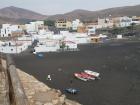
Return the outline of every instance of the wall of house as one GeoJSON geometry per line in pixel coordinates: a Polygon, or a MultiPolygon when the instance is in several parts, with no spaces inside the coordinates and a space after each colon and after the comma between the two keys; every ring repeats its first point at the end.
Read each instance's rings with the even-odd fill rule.
{"type": "Polygon", "coordinates": [[[21,31],[22,33],[22,30],[19,25],[15,25],[7,24],[3,24],[1,30],[1,35],[0,33],[1,37],[10,37],[14,34],[11,32],[15,32],[19,35],[21,31]]]}
{"type": "Polygon", "coordinates": [[[98,18],[98,28],[112,28],[113,26],[113,20],[109,18],[104,18],[102,19],[98,18]]]}
{"type": "Polygon", "coordinates": [[[25,24],[25,29],[26,27],[27,32],[38,32],[40,27],[42,30],[44,27],[44,22],[42,21],[36,21],[34,22],[30,22],[30,24],[25,24]]]}
{"type": "Polygon", "coordinates": [[[7,46],[9,45],[5,46],[0,46],[0,52],[5,53],[9,53],[13,54],[16,53],[20,53],[24,51],[28,48],[28,44],[24,43],[23,45],[19,46],[7,46]]]}
{"type": "Polygon", "coordinates": [[[56,21],[55,25],[57,28],[64,29],[69,29],[73,26],[72,25],[71,21],[65,20],[61,20],[59,21],[60,20],[56,21]]]}
{"type": "Polygon", "coordinates": [[[113,19],[114,21],[114,26],[119,27],[125,27],[130,26],[132,22],[132,18],[126,17],[128,16],[125,16],[121,17],[117,17],[113,19]]]}
{"type": "Polygon", "coordinates": [[[80,23],[80,21],[81,20],[77,19],[73,21],[72,24],[72,28],[73,30],[77,30],[78,27],[80,23]]]}
{"type": "Polygon", "coordinates": [[[68,43],[67,41],[66,46],[68,46],[69,49],[77,49],[77,44],[73,43],[68,43]]]}
{"type": "Polygon", "coordinates": [[[35,52],[55,52],[61,47],[59,45],[53,46],[41,45],[39,45],[34,48],[35,52]]]}

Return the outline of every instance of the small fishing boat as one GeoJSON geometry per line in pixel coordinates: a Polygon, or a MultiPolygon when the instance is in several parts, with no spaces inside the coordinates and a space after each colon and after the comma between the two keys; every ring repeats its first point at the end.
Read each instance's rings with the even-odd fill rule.
{"type": "Polygon", "coordinates": [[[45,56],[41,53],[37,53],[37,55],[39,58],[43,58],[45,56]]]}
{"type": "Polygon", "coordinates": [[[84,75],[82,76],[90,80],[95,80],[96,77],[92,75],[88,74],[84,72],[81,72],[81,75],[84,75]]]}
{"type": "Polygon", "coordinates": [[[67,88],[64,90],[68,93],[72,94],[76,94],[80,91],[74,88],[67,88]]]}
{"type": "Polygon", "coordinates": [[[92,75],[96,77],[97,79],[99,77],[100,73],[89,70],[84,70],[84,72],[90,75],[92,75]]]}
{"type": "Polygon", "coordinates": [[[88,81],[90,79],[85,77],[81,74],[79,73],[74,73],[74,76],[79,79],[84,81],[88,81]]]}

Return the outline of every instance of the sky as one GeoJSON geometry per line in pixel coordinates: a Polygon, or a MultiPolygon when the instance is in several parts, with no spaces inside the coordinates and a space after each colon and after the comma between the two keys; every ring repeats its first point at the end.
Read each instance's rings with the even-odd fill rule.
{"type": "Polygon", "coordinates": [[[22,8],[31,10],[45,15],[64,14],[63,13],[69,12],[76,9],[83,9],[93,11],[109,8],[115,7],[128,6],[138,5],[140,4],[140,0],[0,0],[0,8],[8,7],[9,6],[13,6],[22,8]]]}

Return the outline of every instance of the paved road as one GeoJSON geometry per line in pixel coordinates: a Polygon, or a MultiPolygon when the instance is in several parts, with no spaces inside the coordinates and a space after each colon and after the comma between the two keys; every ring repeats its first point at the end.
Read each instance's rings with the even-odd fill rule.
{"type": "Polygon", "coordinates": [[[132,43],[120,43],[116,42],[118,43],[111,43],[104,45],[99,45],[95,46],[91,44],[87,45],[83,45],[79,47],[80,51],[76,52],[72,52],[50,53],[46,53],[43,58],[39,58],[33,55],[23,55],[15,56],[14,58],[17,65],[17,67],[21,68],[24,71],[28,73],[33,75],[41,81],[54,88],[59,89],[64,93],[66,94],[68,98],[75,100],[85,105],[140,105],[140,49],[140,42],[132,43]],[[76,79],[73,77],[73,73],[76,72],[82,71],[85,69],[93,69],[96,71],[101,73],[101,80],[95,81],[84,82],[76,79]],[[63,90],[68,87],[74,87],[79,89],[80,90],[79,94],[75,95],[70,95],[64,92],[63,90]],[[48,81],[47,82],[46,77],[49,73],[52,77],[52,81],[48,81]],[[71,84],[70,82],[72,78],[73,82],[71,84]]]}

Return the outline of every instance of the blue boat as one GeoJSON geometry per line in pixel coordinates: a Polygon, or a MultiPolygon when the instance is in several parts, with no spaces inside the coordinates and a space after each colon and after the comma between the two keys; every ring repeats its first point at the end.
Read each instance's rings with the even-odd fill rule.
{"type": "Polygon", "coordinates": [[[39,58],[43,58],[44,57],[43,53],[37,53],[37,55],[39,58]]]}
{"type": "Polygon", "coordinates": [[[68,88],[64,90],[67,91],[65,92],[72,94],[76,94],[80,91],[74,88],[68,88]]]}

